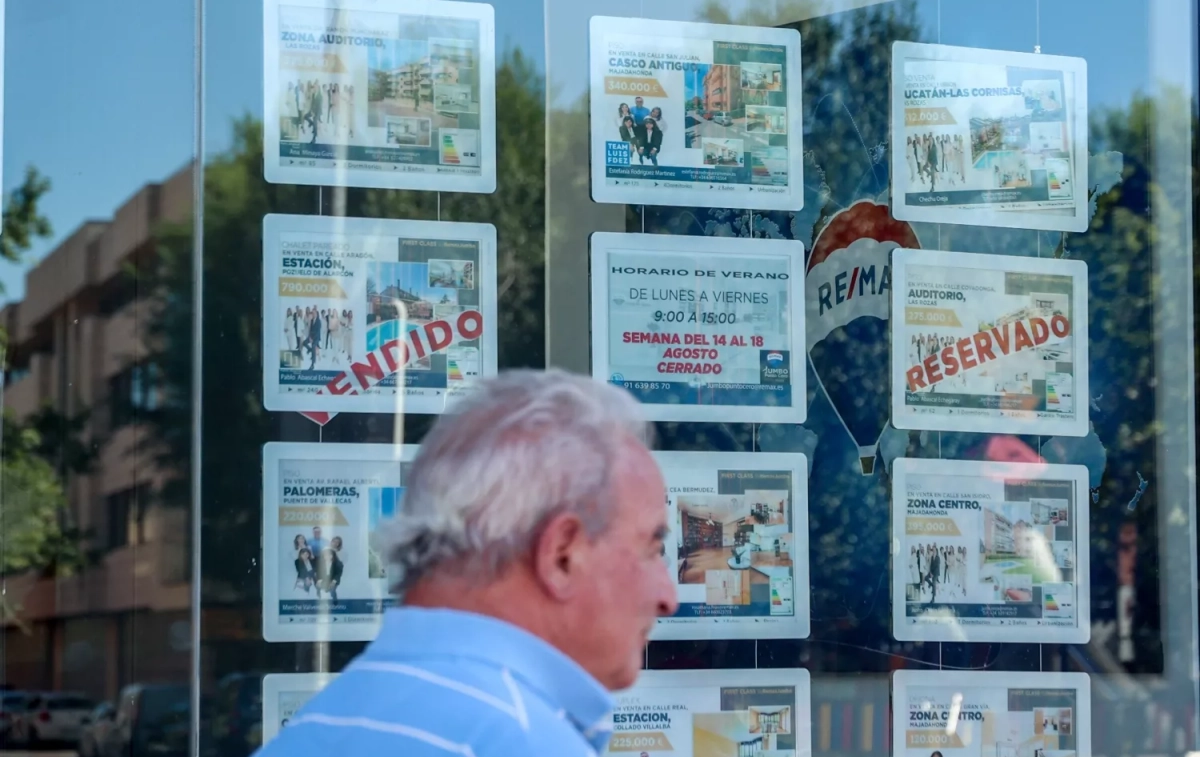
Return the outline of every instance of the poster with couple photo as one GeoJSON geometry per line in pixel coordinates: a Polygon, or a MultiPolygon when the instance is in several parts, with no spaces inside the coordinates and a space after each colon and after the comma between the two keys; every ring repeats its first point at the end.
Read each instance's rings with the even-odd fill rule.
{"type": "Polygon", "coordinates": [[[496,230],[488,224],[304,216],[268,215],[264,221],[264,405],[270,410],[339,412],[440,413],[482,377],[496,373],[496,230]]]}
{"type": "Polygon", "coordinates": [[[301,674],[268,674],[262,678],[262,741],[264,745],[275,737],[315,695],[336,678],[336,674],[310,673],[301,674]]]}
{"type": "Polygon", "coordinates": [[[892,56],[892,115],[891,188],[893,216],[899,220],[1079,232],[1088,229],[1088,151],[1087,64],[1080,58],[895,41],[892,56]]]}
{"type": "Polygon", "coordinates": [[[374,537],[382,525],[395,516],[402,500],[409,467],[419,447],[413,445],[289,443],[267,443],[263,449],[263,636],[267,642],[330,641],[368,641],[374,638],[390,600],[387,577],[387,556],[380,553],[374,537]]]}
{"type": "Polygon", "coordinates": [[[612,736],[604,754],[687,757],[808,757],[811,753],[810,675],[802,668],[771,669],[733,670],[643,670],[634,686],[615,694],[616,702],[611,718],[612,736]]]}
{"type": "Polygon", "coordinates": [[[596,16],[591,18],[591,142],[592,196],[597,202],[798,211],[803,204],[802,104],[800,34],[795,30],[596,16]]]}
{"type": "Polygon", "coordinates": [[[679,609],[673,617],[659,619],[652,639],[699,640],[709,639],[806,638],[809,634],[809,598],[807,460],[803,454],[767,453],[654,452],[667,484],[668,524],[674,539],[665,552],[669,570],[676,584],[679,609]]]}
{"type": "Polygon", "coordinates": [[[892,684],[892,741],[894,757],[1088,757],[1092,756],[1090,679],[1086,673],[905,670],[895,672],[892,684]]]}
{"type": "Polygon", "coordinates": [[[931,250],[898,249],[893,253],[892,320],[892,424],[900,429],[1073,436],[1085,436],[1089,430],[1088,320],[1087,265],[1082,261],[1014,255],[991,255],[931,250]]]}
{"type": "Polygon", "coordinates": [[[893,635],[900,641],[1086,643],[1090,637],[1090,580],[1088,470],[1082,466],[901,458],[893,466],[893,635]]]}
{"type": "Polygon", "coordinates": [[[495,96],[494,9],[487,3],[401,0],[264,0],[265,176],[272,183],[489,193],[495,191],[495,96]]]}

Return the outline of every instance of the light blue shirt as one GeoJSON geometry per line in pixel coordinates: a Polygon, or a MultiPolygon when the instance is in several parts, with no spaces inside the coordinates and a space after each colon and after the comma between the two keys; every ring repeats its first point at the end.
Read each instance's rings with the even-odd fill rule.
{"type": "Polygon", "coordinates": [[[276,737],[259,751],[260,757],[354,757],[370,755],[402,755],[406,757],[591,757],[603,751],[611,734],[610,712],[614,701],[608,692],[578,664],[545,641],[513,625],[486,616],[441,609],[400,608],[387,611],[379,637],[336,678],[295,715],[276,737]]]}
{"type": "Polygon", "coordinates": [[[650,115],[650,109],[643,106],[640,107],[635,105],[630,110],[635,122],[635,125],[641,125],[645,118],[650,115]]]}

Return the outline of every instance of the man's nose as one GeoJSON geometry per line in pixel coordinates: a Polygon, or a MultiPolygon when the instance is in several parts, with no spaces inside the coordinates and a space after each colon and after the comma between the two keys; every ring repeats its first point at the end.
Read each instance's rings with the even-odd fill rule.
{"type": "Polygon", "coordinates": [[[666,617],[673,616],[676,612],[678,608],[678,604],[677,593],[668,568],[664,563],[661,571],[658,591],[659,591],[658,613],[660,617],[666,617]]]}

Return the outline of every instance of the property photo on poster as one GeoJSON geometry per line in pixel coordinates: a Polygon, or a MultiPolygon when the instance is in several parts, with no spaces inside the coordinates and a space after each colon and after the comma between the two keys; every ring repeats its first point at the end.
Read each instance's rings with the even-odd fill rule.
{"type": "Polygon", "coordinates": [[[900,458],[893,463],[892,509],[893,549],[893,636],[902,641],[939,641],[1057,643],[1087,643],[1091,633],[1088,472],[1084,466],[900,458]]]}
{"type": "Polygon", "coordinates": [[[304,705],[335,678],[335,674],[309,673],[301,674],[268,674],[262,678],[262,741],[264,745],[276,736],[289,722],[304,705]]]}
{"type": "Polygon", "coordinates": [[[671,575],[676,583],[679,608],[674,617],[660,618],[652,639],[807,638],[809,631],[807,460],[803,454],[763,453],[654,452],[667,484],[668,521],[675,542],[668,545],[666,556],[671,575]]]}
{"type": "Polygon", "coordinates": [[[483,376],[496,373],[496,338],[495,227],[482,224],[308,216],[268,215],[264,221],[263,334],[264,356],[264,404],[268,410],[338,412],[441,413],[483,376]]]}
{"type": "Polygon", "coordinates": [[[909,429],[1073,436],[1086,436],[1089,426],[1087,265],[1082,261],[1018,256],[898,249],[893,256],[892,319],[892,423],[896,428],[909,429]]]}
{"type": "Polygon", "coordinates": [[[595,16],[591,20],[591,143],[592,195],[597,202],[683,206],[799,210],[803,204],[803,171],[800,36],[796,30],[595,16]]]}
{"type": "Polygon", "coordinates": [[[1084,232],[1088,223],[1087,67],[1085,59],[896,41],[892,58],[892,210],[899,220],[1084,232]]]}
{"type": "Polygon", "coordinates": [[[490,3],[396,0],[264,0],[265,172],[268,182],[300,184],[488,193],[495,190],[495,100],[494,11],[490,3]]]}
{"type": "Polygon", "coordinates": [[[644,404],[648,420],[687,421],[801,423],[806,416],[804,304],[802,300],[803,244],[797,241],[634,234],[595,233],[591,239],[592,337],[592,375],[626,389],[644,404]]]}
{"type": "Polygon", "coordinates": [[[926,671],[903,670],[894,673],[892,699],[893,754],[897,757],[1087,757],[1092,755],[1090,678],[1084,673],[1034,672],[926,671]]]}
{"type": "Polygon", "coordinates": [[[263,636],[267,642],[366,641],[374,639],[389,601],[386,557],[377,550],[374,537],[381,525],[395,516],[402,500],[409,467],[419,447],[413,445],[291,443],[267,443],[263,449],[263,636]]]}
{"type": "Polygon", "coordinates": [[[605,754],[686,757],[806,757],[811,754],[810,677],[807,669],[769,669],[733,670],[642,671],[635,686],[617,693],[612,719],[612,736],[605,754]]]}

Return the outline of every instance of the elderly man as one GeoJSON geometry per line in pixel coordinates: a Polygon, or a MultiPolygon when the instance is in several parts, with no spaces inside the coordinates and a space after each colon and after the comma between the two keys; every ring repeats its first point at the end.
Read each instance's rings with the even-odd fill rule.
{"type": "Polygon", "coordinates": [[[623,391],[590,379],[561,373],[517,371],[481,383],[476,392],[439,421],[425,439],[408,478],[402,512],[381,536],[400,607],[387,611],[379,637],[260,752],[265,757],[315,757],[372,755],[496,757],[582,757],[602,751],[609,737],[610,692],[633,685],[643,662],[644,646],[657,618],[676,611],[675,591],[662,556],[667,532],[664,481],[645,443],[646,431],[637,403],[623,391]]]}

